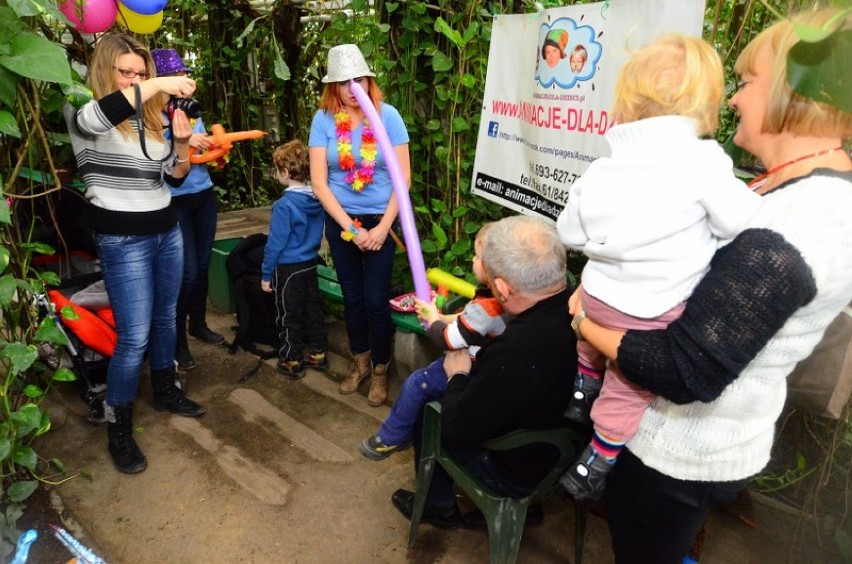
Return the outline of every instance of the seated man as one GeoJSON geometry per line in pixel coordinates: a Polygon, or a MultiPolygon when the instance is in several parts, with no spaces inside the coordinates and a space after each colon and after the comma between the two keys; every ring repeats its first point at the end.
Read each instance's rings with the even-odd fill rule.
{"type": "MultiPolygon", "coordinates": [[[[486,451],[479,445],[517,429],[544,429],[565,425],[564,413],[572,390],[571,374],[577,365],[576,342],[567,308],[567,301],[571,291],[566,285],[566,252],[554,228],[539,219],[523,216],[514,216],[495,222],[489,230],[481,258],[493,293],[507,312],[515,316],[508,324],[503,334],[484,344],[473,364],[467,351],[448,352],[443,363],[449,384],[442,400],[442,441],[449,452],[497,493],[513,497],[522,497],[530,493],[557,462],[558,452],[550,446],[537,444],[510,451],[486,451]]],[[[462,524],[449,476],[437,466],[421,522],[451,529],[462,524]]],[[[392,494],[392,504],[410,520],[415,493],[401,489],[392,494]]],[[[418,428],[415,432],[415,470],[419,461],[422,434],[418,428]]]]}

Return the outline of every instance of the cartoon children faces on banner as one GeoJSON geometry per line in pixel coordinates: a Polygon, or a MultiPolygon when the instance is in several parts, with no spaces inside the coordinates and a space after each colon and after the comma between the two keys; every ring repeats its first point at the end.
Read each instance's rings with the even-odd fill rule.
{"type": "Polygon", "coordinates": [[[542,25],[540,33],[541,41],[537,56],[538,61],[536,79],[544,87],[549,87],[554,84],[563,89],[570,89],[579,81],[586,81],[594,76],[597,63],[602,53],[602,45],[595,40],[597,32],[589,25],[578,26],[572,18],[563,17],[556,20],[550,25],[542,25]]]}

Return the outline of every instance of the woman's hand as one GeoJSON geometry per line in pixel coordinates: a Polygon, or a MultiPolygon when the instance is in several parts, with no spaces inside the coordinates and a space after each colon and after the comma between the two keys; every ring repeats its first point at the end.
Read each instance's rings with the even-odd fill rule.
{"type": "Polygon", "coordinates": [[[367,243],[364,246],[363,250],[374,251],[380,250],[384,244],[389,232],[389,228],[382,226],[382,224],[377,224],[374,228],[367,230],[369,238],[367,243]]]}
{"type": "MultiPolygon", "coordinates": [[[[186,115],[182,110],[176,109],[173,114],[172,119],[172,130],[176,144],[185,145],[190,145],[193,134],[192,128],[186,115]]],[[[182,160],[188,157],[188,153],[183,155],[181,151],[178,151],[178,158],[182,160]]]]}
{"type": "Polygon", "coordinates": [[[201,151],[206,151],[212,144],[209,139],[206,133],[192,133],[189,142],[190,146],[201,151]]]}
{"type": "Polygon", "coordinates": [[[448,379],[460,372],[468,374],[470,372],[472,365],[470,355],[467,349],[462,349],[458,350],[450,351],[445,354],[444,365],[445,372],[448,379]]]}
{"type": "Polygon", "coordinates": [[[569,312],[572,316],[583,310],[582,299],[581,297],[582,285],[578,285],[578,286],[574,293],[569,297],[568,304],[569,312]]]}
{"type": "Polygon", "coordinates": [[[195,81],[187,77],[175,76],[169,76],[167,77],[157,77],[145,82],[154,82],[157,89],[161,92],[180,98],[188,98],[195,92],[196,86],[195,81]]]}

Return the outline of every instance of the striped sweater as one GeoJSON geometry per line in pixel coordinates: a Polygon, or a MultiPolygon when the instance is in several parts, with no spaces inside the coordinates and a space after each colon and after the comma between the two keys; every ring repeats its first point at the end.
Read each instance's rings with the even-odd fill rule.
{"type": "Polygon", "coordinates": [[[171,178],[174,163],[170,144],[145,138],[146,151],[154,161],[146,157],[139,142],[137,126],[133,121],[134,135],[126,139],[116,126],[134,115],[135,111],[121,92],[115,92],[97,100],[93,100],[78,109],[66,104],[64,113],[79,171],[86,186],[86,196],[89,201],[88,218],[90,226],[95,232],[132,235],[146,235],[165,231],[176,225],[176,218],[169,207],[171,196],[166,180],[172,185],[180,185],[182,179],[171,178]]]}

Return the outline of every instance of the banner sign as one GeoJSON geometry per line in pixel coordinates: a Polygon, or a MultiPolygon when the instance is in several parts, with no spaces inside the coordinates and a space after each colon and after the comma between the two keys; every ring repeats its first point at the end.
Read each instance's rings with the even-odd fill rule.
{"type": "Polygon", "coordinates": [[[631,52],[663,34],[676,32],[697,36],[701,34],[704,11],[704,0],[614,0],[552,9],[533,14],[497,16],[493,24],[486,81],[472,182],[472,192],[516,211],[555,220],[565,205],[572,184],[596,158],[610,154],[603,134],[614,124],[611,112],[614,90],[619,71],[631,52]]]}

